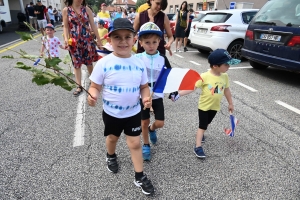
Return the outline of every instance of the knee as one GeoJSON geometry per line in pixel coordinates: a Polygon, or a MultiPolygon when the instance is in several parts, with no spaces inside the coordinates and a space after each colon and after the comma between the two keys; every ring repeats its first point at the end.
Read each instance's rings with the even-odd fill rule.
{"type": "Polygon", "coordinates": [[[157,121],[156,120],[155,125],[157,128],[162,128],[164,125],[164,121],[157,121]]]}
{"type": "Polygon", "coordinates": [[[106,141],[110,143],[116,143],[118,141],[118,137],[117,137],[113,135],[109,135],[106,137],[106,141]]]}
{"type": "Polygon", "coordinates": [[[136,137],[135,139],[131,139],[127,141],[127,146],[128,144],[129,149],[136,150],[140,149],[141,147],[140,141],[140,137],[136,137]]]}
{"type": "Polygon", "coordinates": [[[150,122],[150,120],[142,120],[141,124],[142,128],[147,128],[149,126],[150,122]]]}

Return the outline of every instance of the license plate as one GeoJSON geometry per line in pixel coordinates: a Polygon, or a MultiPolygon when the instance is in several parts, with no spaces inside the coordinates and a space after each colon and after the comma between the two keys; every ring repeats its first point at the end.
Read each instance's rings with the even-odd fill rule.
{"type": "Polygon", "coordinates": [[[280,41],[281,37],[282,36],[277,35],[265,34],[261,34],[260,39],[267,40],[276,41],[280,41]]]}
{"type": "Polygon", "coordinates": [[[205,34],[207,31],[207,29],[204,29],[198,28],[198,31],[196,32],[205,34]]]}

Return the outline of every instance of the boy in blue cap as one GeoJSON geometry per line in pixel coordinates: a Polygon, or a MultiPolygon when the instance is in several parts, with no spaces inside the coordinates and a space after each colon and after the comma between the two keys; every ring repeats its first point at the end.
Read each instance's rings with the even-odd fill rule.
{"type": "MultiPolygon", "coordinates": [[[[234,109],[231,93],[229,87],[229,80],[228,76],[226,72],[229,69],[230,65],[235,65],[241,62],[239,61],[241,60],[233,59],[228,52],[224,49],[218,49],[213,51],[208,58],[208,61],[210,65],[210,70],[206,72],[201,74],[201,79],[196,82],[195,88],[201,88],[202,92],[200,95],[198,106],[199,125],[196,137],[196,144],[194,150],[196,157],[201,158],[205,158],[206,156],[203,149],[201,145],[204,141],[204,133],[208,126],[212,121],[217,113],[220,109],[221,100],[224,94],[229,104],[228,108],[231,113],[234,109]]],[[[187,91],[181,91],[170,93],[169,98],[173,101],[179,100],[179,97],[190,93],[195,90],[191,90],[187,91]]]]}

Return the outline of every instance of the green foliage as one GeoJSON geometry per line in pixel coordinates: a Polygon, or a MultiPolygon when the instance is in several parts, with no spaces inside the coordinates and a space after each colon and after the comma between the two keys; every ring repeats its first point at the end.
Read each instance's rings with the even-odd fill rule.
{"type": "Polygon", "coordinates": [[[3,56],[0,58],[6,58],[11,59],[15,58],[11,55],[6,55],[8,56],[3,56]]]}
{"type": "Polygon", "coordinates": [[[26,41],[34,39],[33,38],[32,34],[31,34],[27,32],[20,32],[16,31],[16,32],[19,36],[20,34],[21,40],[26,41]]]}
{"type": "Polygon", "coordinates": [[[138,9],[142,4],[146,3],[146,0],[137,0],[136,3],[136,9],[138,9]]]}

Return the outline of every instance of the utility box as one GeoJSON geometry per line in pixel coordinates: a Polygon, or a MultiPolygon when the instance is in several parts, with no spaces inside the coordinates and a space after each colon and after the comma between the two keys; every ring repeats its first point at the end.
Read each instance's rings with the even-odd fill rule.
{"type": "Polygon", "coordinates": [[[236,5],[236,9],[252,9],[254,4],[255,3],[245,2],[237,2],[236,5]]]}

